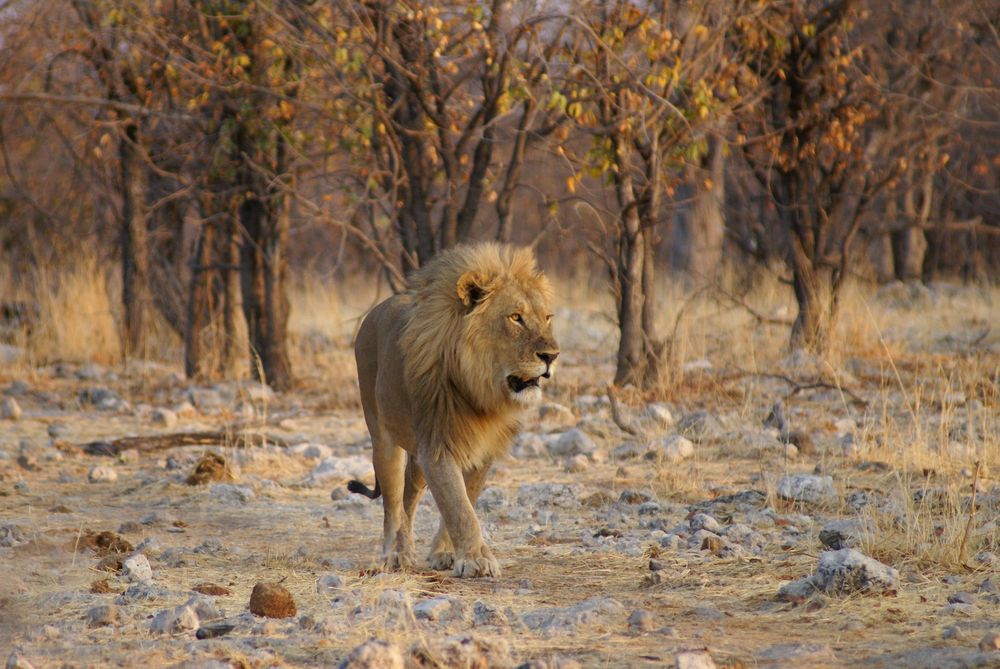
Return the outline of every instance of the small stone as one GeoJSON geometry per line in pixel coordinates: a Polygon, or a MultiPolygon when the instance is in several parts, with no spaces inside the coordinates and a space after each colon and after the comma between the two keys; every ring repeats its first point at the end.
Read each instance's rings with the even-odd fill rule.
{"type": "Polygon", "coordinates": [[[118,473],[114,468],[106,466],[93,466],[88,473],[88,479],[91,483],[112,482],[116,481],[118,478],[118,473]]]}
{"type": "Polygon", "coordinates": [[[163,408],[157,408],[152,411],[150,415],[150,419],[153,424],[169,429],[170,429],[177,425],[178,419],[177,413],[169,409],[163,408]]]}
{"type": "Polygon", "coordinates": [[[213,483],[209,489],[209,495],[214,499],[224,503],[237,504],[245,504],[254,500],[256,496],[254,492],[249,487],[225,483],[213,483]]]}
{"type": "Polygon", "coordinates": [[[110,604],[92,607],[88,610],[85,617],[89,626],[94,627],[114,625],[119,621],[120,617],[119,610],[117,606],[110,604]]]}
{"type": "Polygon", "coordinates": [[[473,623],[478,626],[487,625],[502,626],[508,624],[508,619],[505,613],[496,606],[486,602],[480,601],[476,601],[473,606],[473,623]]]}
{"type": "Polygon", "coordinates": [[[804,502],[812,504],[820,504],[832,502],[836,497],[832,476],[819,476],[808,474],[794,474],[782,477],[777,484],[776,491],[779,497],[790,500],[804,502]]]}
{"type": "Polygon", "coordinates": [[[102,578],[104,579],[99,579],[92,582],[89,587],[89,592],[96,594],[103,594],[110,593],[112,589],[108,578],[102,578]]]}
{"type": "Polygon", "coordinates": [[[575,507],[580,505],[576,486],[570,484],[554,483],[533,483],[520,486],[518,490],[517,501],[519,505],[533,509],[542,506],[565,507],[575,507]]]}
{"type": "Polygon", "coordinates": [[[704,410],[700,410],[686,414],[681,418],[677,425],[678,431],[683,435],[691,439],[700,440],[714,436],[722,432],[722,424],[718,417],[704,410]]]}
{"type": "Polygon", "coordinates": [[[568,473],[579,473],[589,469],[591,464],[589,459],[584,454],[575,454],[567,457],[564,463],[564,471],[568,473]]]}
{"type": "Polygon", "coordinates": [[[556,438],[548,442],[548,449],[551,455],[559,457],[560,456],[582,455],[587,456],[592,455],[598,449],[592,438],[580,429],[574,428],[560,435],[556,438]]]}
{"type": "Polygon", "coordinates": [[[404,669],[405,663],[402,651],[394,644],[380,639],[372,638],[353,649],[341,663],[338,669],[404,669]]]}
{"type": "Polygon", "coordinates": [[[182,605],[171,609],[163,610],[154,615],[150,628],[153,633],[171,634],[195,630],[199,627],[200,621],[198,615],[192,607],[187,605],[182,605]]]}
{"type": "Polygon", "coordinates": [[[977,599],[976,595],[968,592],[955,592],[948,596],[947,601],[951,604],[968,604],[972,605],[976,604],[977,599]]]}
{"type": "Polygon", "coordinates": [[[696,513],[689,521],[689,525],[692,530],[696,530],[703,529],[715,533],[719,533],[721,530],[721,526],[717,520],[709,514],[701,513],[696,513]]]}
{"type": "Polygon", "coordinates": [[[819,533],[819,539],[823,545],[833,550],[856,547],[860,544],[865,528],[858,519],[836,519],[825,524],[819,533]]]}
{"type": "Polygon", "coordinates": [[[799,454],[799,449],[795,445],[787,442],[784,446],[784,454],[786,458],[792,459],[796,458],[799,454]]]}
{"type": "Polygon", "coordinates": [[[650,493],[629,489],[627,489],[622,491],[618,499],[619,503],[632,505],[643,504],[641,503],[652,501],[653,497],[650,493]]]}
{"type": "Polygon", "coordinates": [[[223,586],[212,583],[198,583],[191,587],[192,591],[209,596],[228,596],[232,594],[231,590],[223,586]]]}
{"type": "Polygon", "coordinates": [[[335,594],[344,587],[345,583],[343,577],[337,574],[325,574],[317,580],[317,594],[330,596],[335,594]]]}
{"type": "Polygon", "coordinates": [[[632,612],[628,619],[628,624],[631,631],[638,632],[647,632],[652,630],[657,626],[653,614],[646,609],[639,609],[632,612]]]}
{"type": "Polygon", "coordinates": [[[953,639],[955,640],[959,640],[963,638],[964,634],[959,626],[955,625],[948,625],[942,632],[942,639],[949,640],[953,639]]]}
{"type": "Polygon", "coordinates": [[[465,605],[460,599],[447,596],[438,596],[420,602],[413,606],[413,611],[416,618],[436,622],[448,623],[463,620],[465,613],[465,605]]]}
{"type": "Polygon", "coordinates": [[[0,525],[0,547],[9,548],[16,546],[20,544],[27,543],[28,539],[20,526],[13,524],[0,525]]]}
{"type": "Polygon", "coordinates": [[[674,434],[676,435],[670,435],[654,443],[653,448],[648,452],[646,457],[658,458],[662,461],[672,463],[676,463],[689,458],[694,455],[694,446],[693,442],[683,436],[674,434]]]}
{"type": "Polygon", "coordinates": [[[674,425],[675,420],[671,411],[666,405],[658,403],[652,403],[646,406],[645,412],[645,416],[653,422],[658,427],[665,430],[670,428],[674,425]]]}
{"type": "Polygon", "coordinates": [[[252,614],[272,618],[286,618],[295,616],[297,611],[294,600],[290,592],[279,584],[266,583],[260,582],[255,585],[251,594],[249,607],[252,614]]]}
{"type": "Polygon", "coordinates": [[[693,650],[677,653],[674,658],[676,669],[716,669],[717,667],[708,651],[702,650],[693,650]]]}
{"type": "Polygon", "coordinates": [[[608,597],[594,597],[573,606],[561,608],[548,608],[538,609],[524,613],[521,618],[522,622],[527,628],[535,631],[572,633],[581,625],[604,622],[609,623],[613,619],[624,615],[624,606],[618,601],[608,597]]]}
{"type": "Polygon", "coordinates": [[[0,419],[14,421],[20,420],[23,412],[17,401],[12,397],[5,397],[0,404],[0,419]]]}
{"type": "Polygon", "coordinates": [[[991,630],[984,635],[980,640],[977,647],[982,651],[987,652],[993,652],[1000,651],[1000,631],[996,630],[991,630]]]}
{"type": "Polygon", "coordinates": [[[69,427],[67,424],[59,422],[52,422],[47,427],[47,434],[53,439],[59,439],[64,437],[69,434],[69,427]]]}
{"type": "Polygon", "coordinates": [[[5,669],[35,669],[33,664],[24,657],[15,651],[9,655],[5,664],[5,669]]]}
{"type": "Polygon", "coordinates": [[[152,580],[153,576],[151,567],[147,557],[141,553],[137,553],[124,560],[123,565],[123,573],[129,581],[136,582],[148,582],[152,580]]]}

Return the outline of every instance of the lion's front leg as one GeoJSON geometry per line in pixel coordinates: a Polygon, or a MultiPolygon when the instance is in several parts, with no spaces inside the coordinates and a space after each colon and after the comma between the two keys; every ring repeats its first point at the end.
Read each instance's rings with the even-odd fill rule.
{"type": "Polygon", "coordinates": [[[442,452],[437,460],[432,460],[425,450],[421,455],[421,465],[431,491],[442,517],[442,525],[435,539],[431,555],[432,567],[437,559],[439,566],[448,559],[448,542],[454,550],[453,575],[460,577],[500,576],[500,566],[490,550],[483,542],[481,528],[470,497],[470,491],[477,497],[488,467],[484,467],[464,477],[461,469],[451,456],[442,452]],[[476,483],[467,487],[467,483],[476,483]]]}

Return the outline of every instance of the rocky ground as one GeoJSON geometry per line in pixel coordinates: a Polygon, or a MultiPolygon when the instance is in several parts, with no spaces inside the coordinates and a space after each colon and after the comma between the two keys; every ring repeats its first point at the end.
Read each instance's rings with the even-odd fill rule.
{"type": "MultiPolygon", "coordinates": [[[[498,463],[477,507],[504,572],[500,579],[460,580],[442,572],[378,573],[371,569],[380,532],[381,506],[344,490],[347,478],[371,479],[367,434],[346,373],[336,402],[322,386],[280,396],[252,383],[193,386],[170,367],[151,364],[114,370],[88,364],[0,368],[0,649],[9,667],[173,666],[194,667],[576,667],[1000,667],[1000,457],[1000,405],[995,378],[999,346],[964,364],[951,354],[891,365],[865,358],[846,362],[841,373],[793,356],[760,375],[713,369],[707,360],[689,366],[685,384],[662,403],[625,390],[616,417],[585,357],[569,351],[548,403],[530,417],[508,460],[498,463]],[[930,375],[942,377],[949,387],[921,385],[930,375]]],[[[418,550],[425,550],[438,519],[429,494],[417,513],[418,550]]]]}

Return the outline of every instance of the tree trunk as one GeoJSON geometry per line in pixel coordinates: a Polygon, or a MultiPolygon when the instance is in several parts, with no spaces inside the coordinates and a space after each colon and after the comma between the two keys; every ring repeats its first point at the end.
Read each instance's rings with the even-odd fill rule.
{"type": "Polygon", "coordinates": [[[146,213],[144,204],[145,192],[145,169],[138,154],[138,132],[134,123],[126,126],[125,136],[120,139],[119,148],[122,207],[121,245],[122,263],[122,298],[123,310],[122,351],[127,358],[136,355],[143,357],[146,353],[149,323],[150,290],[149,285],[149,254],[146,213]]]}
{"type": "Polygon", "coordinates": [[[616,177],[620,215],[616,267],[619,289],[618,314],[620,338],[614,384],[619,385],[632,384],[640,387],[644,382],[646,359],[643,332],[643,263],[645,256],[643,232],[641,228],[638,204],[630,171],[629,146],[620,138],[616,138],[616,159],[620,167],[616,177]]]}
{"type": "Polygon", "coordinates": [[[805,253],[800,239],[794,233],[791,240],[792,250],[791,255],[793,274],[793,287],[798,307],[798,313],[791,330],[789,346],[792,351],[802,349],[821,356],[828,352],[836,314],[838,286],[835,281],[833,268],[817,264],[805,253]]]}
{"type": "Polygon", "coordinates": [[[289,307],[286,291],[287,260],[285,254],[289,229],[289,217],[282,197],[273,195],[269,204],[254,196],[248,196],[240,208],[240,217],[244,235],[241,246],[241,270],[243,309],[247,325],[251,357],[251,368],[254,378],[266,382],[276,389],[283,390],[290,388],[293,380],[288,348],[287,327],[289,307]]]}
{"type": "Polygon", "coordinates": [[[224,271],[223,302],[223,343],[222,370],[224,375],[231,378],[239,375],[239,364],[245,348],[239,325],[241,303],[240,252],[240,227],[237,211],[231,211],[227,226],[223,252],[227,263],[224,271]]]}
{"type": "Polygon", "coordinates": [[[921,203],[918,209],[914,188],[910,188],[905,194],[903,202],[906,226],[892,234],[892,243],[895,260],[895,277],[902,281],[920,281],[922,277],[924,259],[928,245],[923,228],[929,219],[931,210],[933,190],[933,175],[926,175],[920,187],[921,203]]]}
{"type": "Polygon", "coordinates": [[[707,188],[701,183],[693,183],[694,200],[688,220],[688,251],[684,270],[699,283],[715,281],[721,268],[725,228],[724,205],[725,194],[724,179],[724,142],[714,135],[709,139],[708,151],[695,178],[702,178],[706,176],[711,183],[707,188]]]}
{"type": "Polygon", "coordinates": [[[185,374],[187,378],[196,379],[204,378],[211,373],[205,356],[204,335],[211,322],[212,304],[211,274],[212,252],[214,245],[214,223],[205,220],[200,229],[195,257],[195,264],[192,268],[190,278],[188,305],[185,333],[185,374]]]}

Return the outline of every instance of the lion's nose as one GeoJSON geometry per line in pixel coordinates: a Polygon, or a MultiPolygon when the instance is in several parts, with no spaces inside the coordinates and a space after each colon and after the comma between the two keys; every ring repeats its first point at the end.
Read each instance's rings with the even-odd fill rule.
{"type": "Polygon", "coordinates": [[[536,353],[538,358],[544,362],[547,366],[552,364],[559,355],[559,351],[540,351],[536,353]]]}

